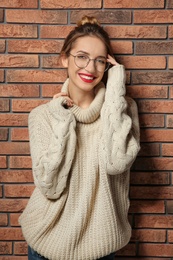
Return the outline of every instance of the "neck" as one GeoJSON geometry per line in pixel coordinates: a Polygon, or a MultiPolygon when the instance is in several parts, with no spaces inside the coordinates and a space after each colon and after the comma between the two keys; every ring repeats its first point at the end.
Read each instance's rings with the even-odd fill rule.
{"type": "Polygon", "coordinates": [[[87,92],[85,92],[81,90],[78,90],[76,93],[76,89],[72,88],[71,89],[69,85],[69,90],[68,88],[70,98],[73,100],[74,104],[75,104],[80,107],[83,108],[85,108],[89,107],[89,106],[93,100],[95,96],[94,90],[87,92]]]}

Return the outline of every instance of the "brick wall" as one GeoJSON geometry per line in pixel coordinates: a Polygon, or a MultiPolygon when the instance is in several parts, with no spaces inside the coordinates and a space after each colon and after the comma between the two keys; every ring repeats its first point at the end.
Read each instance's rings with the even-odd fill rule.
{"type": "Polygon", "coordinates": [[[127,72],[127,93],[136,100],[139,108],[141,132],[141,151],[132,169],[130,194],[131,202],[129,217],[133,230],[132,238],[129,244],[118,252],[117,259],[123,260],[128,259],[169,260],[173,259],[173,150],[173,17],[173,0],[79,0],[0,0],[0,135],[0,213],[0,260],[27,260],[27,247],[18,224],[18,218],[34,188],[31,170],[31,161],[28,140],[27,120],[29,111],[40,104],[48,101],[54,93],[58,92],[66,76],[66,72],[61,67],[57,59],[63,40],[74,25],[75,21],[85,14],[97,16],[110,35],[117,60],[126,66],[127,72]]]}

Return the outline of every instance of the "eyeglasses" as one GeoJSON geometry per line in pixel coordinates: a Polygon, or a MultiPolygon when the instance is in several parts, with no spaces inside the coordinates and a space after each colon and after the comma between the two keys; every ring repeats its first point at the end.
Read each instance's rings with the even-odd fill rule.
{"type": "Polygon", "coordinates": [[[69,54],[74,57],[74,61],[77,67],[83,69],[81,68],[86,68],[91,60],[95,61],[94,62],[94,64],[96,68],[99,72],[103,72],[107,71],[110,65],[106,60],[107,59],[103,57],[99,57],[94,59],[90,59],[87,55],[83,54],[74,55],[70,53],[69,54]]]}

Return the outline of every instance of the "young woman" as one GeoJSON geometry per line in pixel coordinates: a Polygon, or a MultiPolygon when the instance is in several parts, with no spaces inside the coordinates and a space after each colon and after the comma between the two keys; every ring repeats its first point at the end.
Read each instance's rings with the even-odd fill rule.
{"type": "Polygon", "coordinates": [[[128,197],[129,183],[129,170],[136,157],[139,150],[139,128],[136,104],[133,100],[125,96],[125,71],[123,66],[117,63],[113,56],[109,38],[107,34],[94,17],[84,17],[75,29],[69,34],[64,43],[61,53],[61,60],[68,73],[68,77],[63,85],[61,93],[56,94],[51,101],[34,109],[29,116],[30,145],[33,167],[33,174],[36,187],[26,208],[20,218],[23,233],[29,246],[29,260],[43,259],[56,260],[75,260],[114,259],[115,252],[126,245],[129,241],[131,234],[131,230],[128,220],[129,201],[128,197]],[[106,87],[102,81],[108,68],[108,77],[106,87]]]}

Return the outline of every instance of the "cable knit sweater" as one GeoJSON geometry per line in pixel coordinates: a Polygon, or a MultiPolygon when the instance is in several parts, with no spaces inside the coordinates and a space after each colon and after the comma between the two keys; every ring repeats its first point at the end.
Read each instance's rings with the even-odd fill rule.
{"type": "MultiPolygon", "coordinates": [[[[62,104],[64,97],[60,97],[36,108],[29,114],[29,123],[30,143],[34,180],[36,187],[26,207],[19,220],[27,243],[38,253],[51,260],[95,260],[118,250],[127,244],[131,235],[131,230],[127,217],[129,205],[128,193],[129,187],[129,170],[139,150],[139,128],[136,104],[132,99],[125,97],[125,74],[123,65],[113,66],[109,71],[108,80],[106,89],[102,82],[96,88],[96,97],[87,109],[83,109],[75,105],[67,110],[62,104]]],[[[61,91],[68,91],[68,78],[61,91]]]]}

